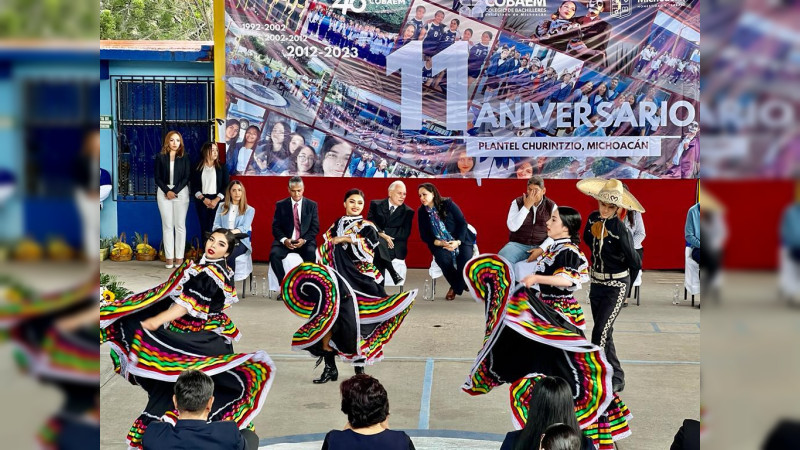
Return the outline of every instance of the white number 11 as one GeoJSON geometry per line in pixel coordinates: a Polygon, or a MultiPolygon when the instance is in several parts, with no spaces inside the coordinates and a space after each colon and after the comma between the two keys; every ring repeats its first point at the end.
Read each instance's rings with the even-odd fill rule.
{"type": "MultiPolygon", "coordinates": [[[[466,41],[458,41],[432,57],[432,76],[444,71],[447,77],[446,104],[447,118],[447,130],[465,131],[467,127],[468,107],[468,47],[466,41]]],[[[421,41],[413,41],[387,56],[386,75],[390,75],[400,70],[401,82],[401,128],[408,130],[418,130],[422,128],[422,81],[423,54],[421,41]]]]}

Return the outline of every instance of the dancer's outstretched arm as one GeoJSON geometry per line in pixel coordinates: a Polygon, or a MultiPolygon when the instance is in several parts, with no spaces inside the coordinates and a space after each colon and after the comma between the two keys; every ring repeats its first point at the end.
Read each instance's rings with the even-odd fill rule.
{"type": "Polygon", "coordinates": [[[569,287],[573,285],[573,282],[563,277],[554,275],[544,275],[530,274],[523,278],[521,281],[527,288],[535,284],[543,284],[560,287],[569,287]]]}
{"type": "Polygon", "coordinates": [[[181,317],[187,314],[188,310],[184,307],[177,304],[172,304],[170,308],[157,315],[147,319],[142,322],[142,327],[148,330],[152,331],[165,324],[181,317]]]}

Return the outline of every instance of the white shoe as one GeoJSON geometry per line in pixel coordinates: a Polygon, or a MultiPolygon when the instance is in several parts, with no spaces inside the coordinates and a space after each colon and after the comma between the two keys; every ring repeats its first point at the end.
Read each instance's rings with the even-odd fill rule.
{"type": "Polygon", "coordinates": [[[172,264],[167,264],[166,263],[165,268],[170,269],[174,268],[174,265],[172,264]]]}

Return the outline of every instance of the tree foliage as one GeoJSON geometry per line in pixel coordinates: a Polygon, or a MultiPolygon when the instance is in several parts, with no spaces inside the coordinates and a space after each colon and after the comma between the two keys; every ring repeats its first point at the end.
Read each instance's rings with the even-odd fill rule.
{"type": "Polygon", "coordinates": [[[98,18],[95,4],[86,0],[5,0],[0,3],[0,38],[53,39],[96,39],[98,30],[98,18]]]}
{"type": "Polygon", "coordinates": [[[109,40],[211,40],[213,31],[213,0],[100,0],[100,39],[109,40]]]}

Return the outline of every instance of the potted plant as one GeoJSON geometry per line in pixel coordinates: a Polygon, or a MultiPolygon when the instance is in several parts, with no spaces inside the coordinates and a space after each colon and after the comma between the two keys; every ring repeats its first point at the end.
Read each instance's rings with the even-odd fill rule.
{"type": "Polygon", "coordinates": [[[110,249],[114,243],[112,238],[107,237],[100,239],[100,260],[102,261],[108,258],[110,249]]]}

